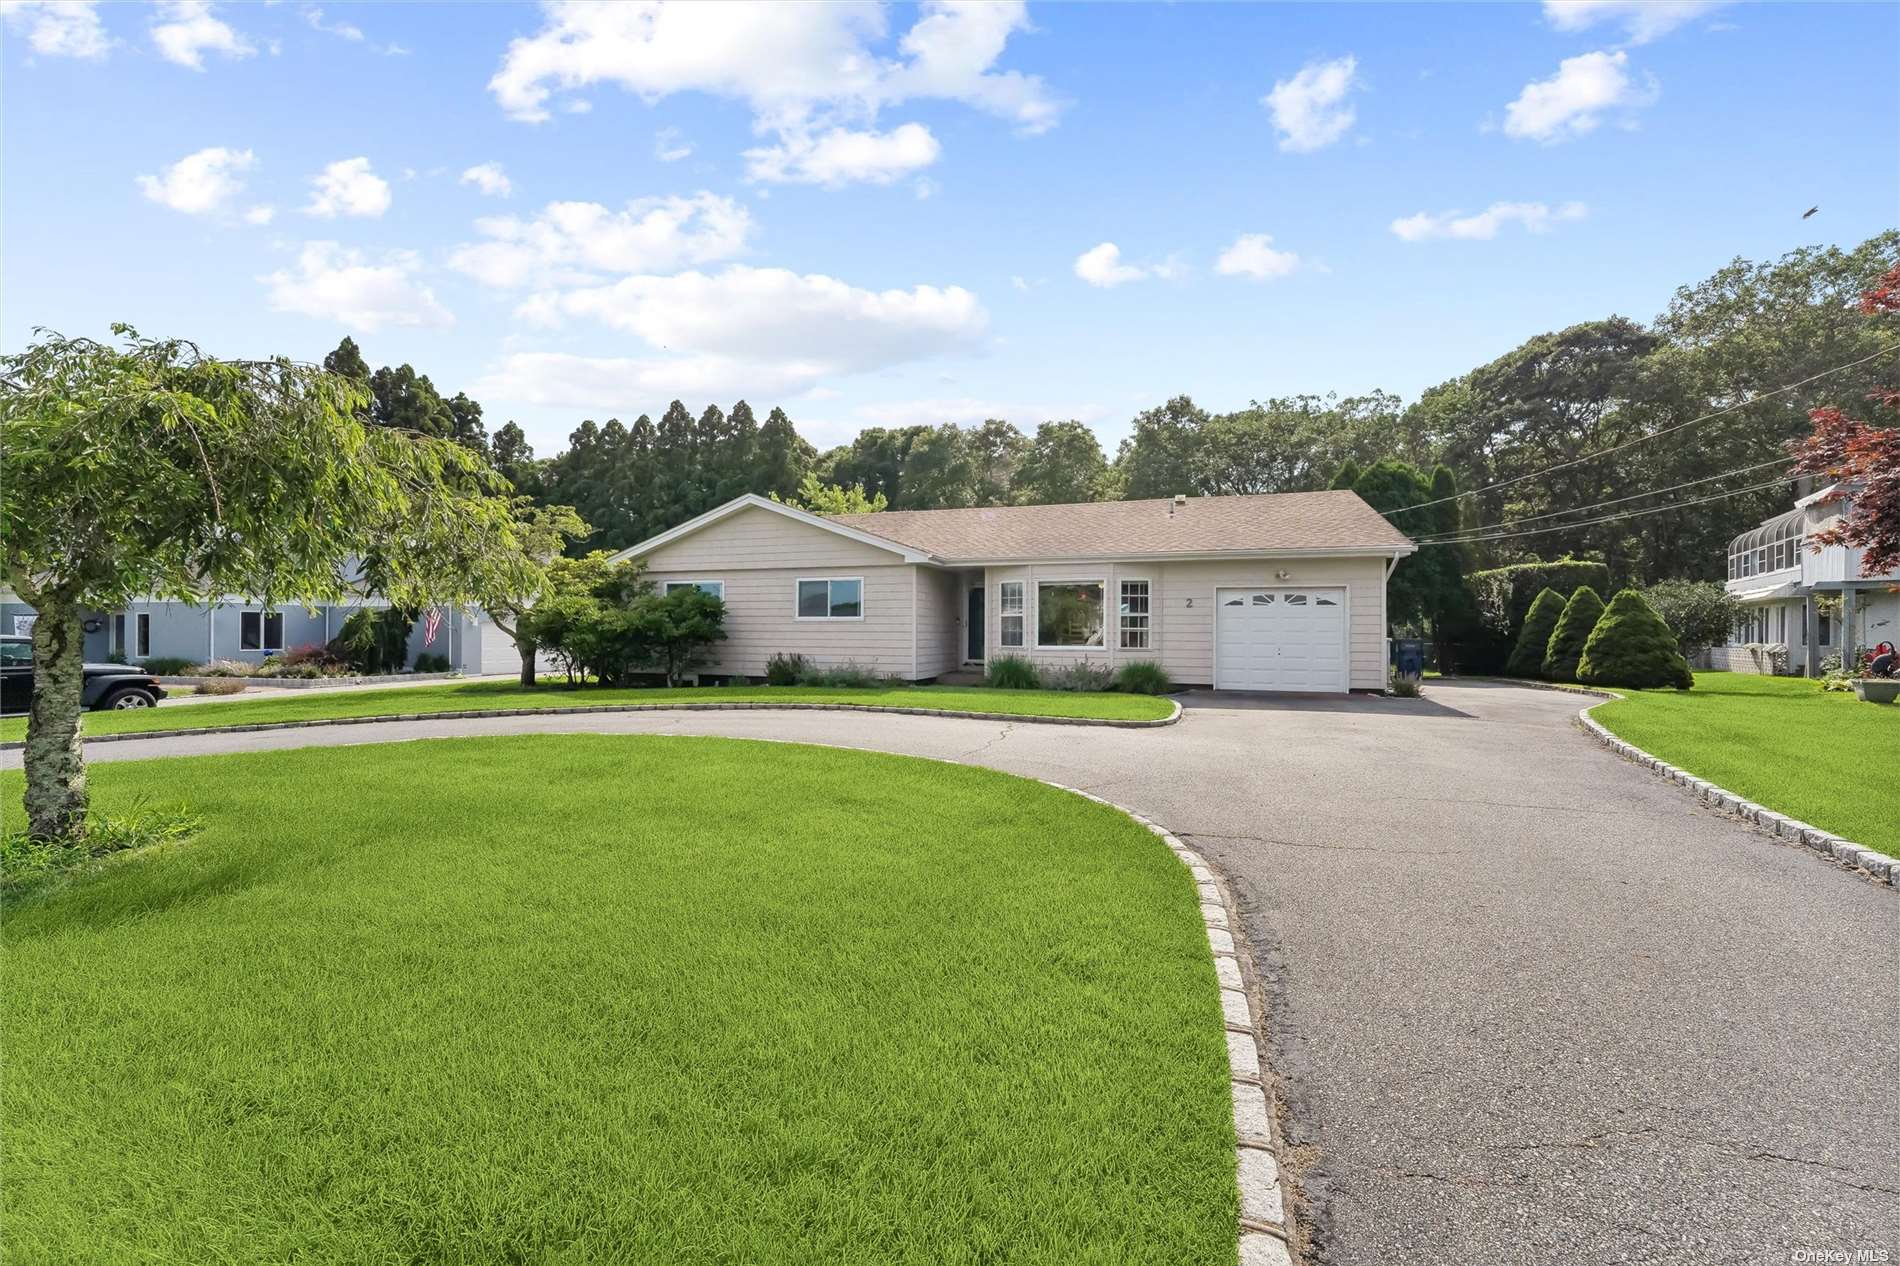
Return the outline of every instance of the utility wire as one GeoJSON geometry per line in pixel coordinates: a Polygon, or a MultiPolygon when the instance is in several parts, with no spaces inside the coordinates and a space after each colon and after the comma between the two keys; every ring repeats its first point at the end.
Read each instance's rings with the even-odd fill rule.
{"type": "Polygon", "coordinates": [[[1436,539],[1418,542],[1423,545],[1436,544],[1465,544],[1543,534],[1644,516],[1711,502],[1779,486],[1785,479],[1777,479],[1756,485],[1640,510],[1628,511],[1579,522],[1516,532],[1506,532],[1489,535],[1436,539]]]}
{"type": "Polygon", "coordinates": [[[1895,343],[1872,354],[1820,372],[1809,377],[1759,394],[1747,400],[1635,438],[1631,440],[1536,471],[1406,508],[1412,511],[1474,496],[1572,467],[1667,435],[1691,426],[1748,408],[1765,400],[1900,350],[1900,343],[1895,343]]]}
{"type": "Polygon", "coordinates": [[[1513,519],[1490,525],[1476,525],[1415,536],[1414,540],[1420,543],[1428,543],[1433,540],[1515,527],[1525,524],[1582,513],[1666,493],[1778,465],[1790,465],[1792,460],[1784,455],[1764,462],[1669,486],[1614,499],[1542,514],[1513,519]]]}

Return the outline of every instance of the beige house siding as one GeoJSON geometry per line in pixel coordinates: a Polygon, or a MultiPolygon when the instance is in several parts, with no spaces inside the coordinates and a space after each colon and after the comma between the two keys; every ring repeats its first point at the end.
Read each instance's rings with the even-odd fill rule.
{"type": "Polygon", "coordinates": [[[917,651],[916,677],[926,678],[954,671],[961,665],[961,635],[965,596],[963,580],[959,573],[917,565],[913,569],[917,587],[916,621],[917,651]]]}
{"type": "Polygon", "coordinates": [[[1020,654],[1045,667],[1086,659],[1114,667],[1131,660],[1156,659],[1177,682],[1205,685],[1213,681],[1214,589],[1229,586],[1292,587],[1340,586],[1347,590],[1350,688],[1377,691],[1386,685],[1386,617],[1383,592],[1386,558],[1310,558],[1158,563],[1041,564],[987,569],[986,615],[988,655],[1020,654]],[[1056,580],[1104,580],[1109,610],[1105,647],[1058,649],[1036,647],[1036,584],[1056,580]],[[1150,644],[1146,650],[1121,650],[1116,622],[1121,580],[1149,581],[1151,614],[1150,644]],[[1025,644],[1022,648],[1003,647],[1000,638],[1000,582],[1025,581],[1025,644]]]}
{"type": "Polygon", "coordinates": [[[914,618],[917,573],[927,570],[900,561],[900,555],[756,508],[741,511],[654,551],[645,558],[648,578],[662,587],[667,581],[721,581],[724,587],[726,637],[702,671],[711,674],[762,677],[773,654],[801,654],[822,667],[853,663],[880,673],[914,679],[920,626],[914,618]],[[799,579],[854,578],[862,580],[862,619],[797,619],[796,592],[799,579]]]}

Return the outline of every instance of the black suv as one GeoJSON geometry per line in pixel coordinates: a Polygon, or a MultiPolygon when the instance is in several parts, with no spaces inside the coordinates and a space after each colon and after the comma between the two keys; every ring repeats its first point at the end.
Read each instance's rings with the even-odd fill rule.
{"type": "MultiPolygon", "coordinates": [[[[83,667],[82,706],[91,709],[127,709],[152,707],[167,695],[157,678],[134,665],[85,663],[83,667]]],[[[33,649],[30,637],[19,635],[0,635],[0,713],[23,713],[29,709],[34,685],[33,649]]]]}

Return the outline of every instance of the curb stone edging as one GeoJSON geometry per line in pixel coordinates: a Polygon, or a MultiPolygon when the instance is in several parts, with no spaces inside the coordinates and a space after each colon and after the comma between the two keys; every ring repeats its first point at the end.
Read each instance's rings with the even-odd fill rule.
{"type": "Polygon", "coordinates": [[[1251,999],[1262,986],[1243,937],[1235,936],[1239,913],[1226,881],[1205,859],[1162,826],[1138,812],[1081,789],[1042,779],[1046,785],[1073,793],[1123,813],[1162,839],[1195,880],[1203,921],[1216,968],[1228,1052],[1235,1133],[1239,1207],[1238,1266],[1294,1266],[1298,1258],[1282,1180],[1280,1140],[1272,1124],[1276,1114],[1272,1086],[1264,1071],[1262,1052],[1266,1049],[1259,1011],[1251,999]]]}
{"type": "Polygon", "coordinates": [[[1613,733],[1589,714],[1597,705],[1625,697],[1613,691],[1578,686],[1500,678],[1482,678],[1526,687],[1595,697],[1598,701],[1587,705],[1577,713],[1578,724],[1604,747],[1680,786],[1710,806],[1736,816],[1783,841],[1804,845],[1824,858],[1871,882],[1900,887],[1900,860],[1748,800],[1720,786],[1667,763],[1613,733]]]}
{"type": "MultiPolygon", "coordinates": [[[[1137,729],[1153,729],[1178,724],[1184,711],[1178,700],[1169,700],[1172,710],[1167,717],[1145,720],[1072,717],[887,705],[783,701],[757,701],[579,705],[568,707],[537,707],[506,709],[473,709],[328,718],[141,731],[80,737],[84,744],[186,737],[222,733],[240,733],[347,725],[520,716],[550,716],[657,711],[709,711],[732,710],[769,711],[839,711],[934,716],[995,721],[1137,729]]],[[[0,751],[22,749],[23,740],[0,741],[0,751]]]]}

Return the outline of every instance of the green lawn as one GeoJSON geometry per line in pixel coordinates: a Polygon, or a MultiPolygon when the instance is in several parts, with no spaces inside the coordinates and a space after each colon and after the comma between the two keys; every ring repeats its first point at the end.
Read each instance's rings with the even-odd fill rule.
{"type": "MultiPolygon", "coordinates": [[[[991,771],[884,755],[716,739],[548,734],[98,765],[91,778],[102,806],[187,801],[207,822],[198,839],[116,859],[62,888],[18,901],[5,917],[3,1240],[17,1262],[708,1263],[1231,1263],[1235,1252],[1234,1137],[1217,985],[1190,876],[1150,832],[1094,802],[991,771]]],[[[0,775],[0,802],[18,825],[20,779],[0,775]]]]}
{"type": "MultiPolygon", "coordinates": [[[[511,682],[480,681],[362,691],[311,691],[242,701],[159,707],[151,710],[87,713],[83,719],[83,732],[89,735],[183,728],[202,728],[320,718],[355,717],[481,709],[550,708],[640,703],[750,701],[826,702],[1121,720],[1165,719],[1173,707],[1168,699],[1132,694],[987,689],[982,687],[888,686],[862,688],[782,687],[701,687],[666,689],[571,688],[550,683],[528,691],[511,682]]],[[[0,741],[24,738],[25,717],[0,720],[0,741]]]]}
{"type": "Polygon", "coordinates": [[[1664,760],[1760,804],[1884,852],[1900,857],[1900,822],[1894,780],[1900,765],[1900,707],[1862,703],[1849,693],[1823,693],[1812,680],[1720,672],[1696,672],[1694,690],[1626,691],[1627,698],[1598,706],[1590,714],[1618,736],[1664,760]]]}

